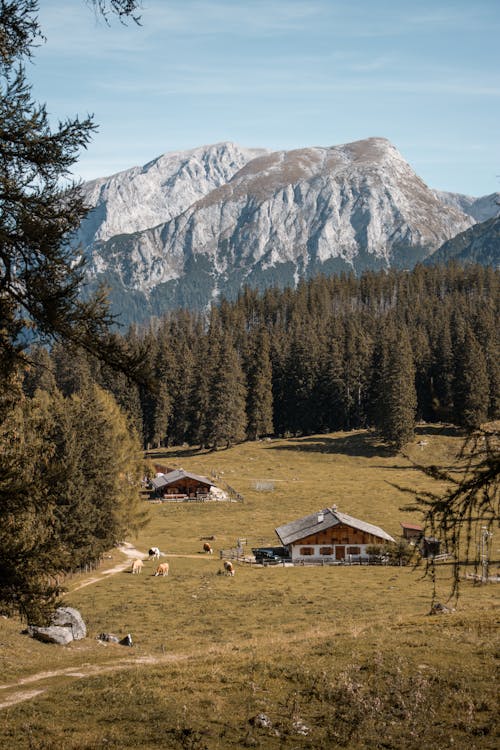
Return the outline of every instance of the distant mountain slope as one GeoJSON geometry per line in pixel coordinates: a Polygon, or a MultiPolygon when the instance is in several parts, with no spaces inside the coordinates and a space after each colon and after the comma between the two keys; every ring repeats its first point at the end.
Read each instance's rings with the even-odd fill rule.
{"type": "Polygon", "coordinates": [[[423,183],[391,143],[380,137],[342,145],[275,152],[241,149],[233,144],[218,144],[182,154],[166,154],[148,165],[88,184],[87,195],[97,206],[79,233],[89,259],[89,274],[92,285],[102,280],[110,286],[114,311],[123,312],[125,322],[161,313],[177,305],[202,308],[221,293],[233,299],[244,282],[262,288],[272,284],[291,285],[320,271],[326,273],[395,267],[410,268],[433,253],[443,242],[472,225],[475,219],[443,200],[423,183]]]}
{"type": "Polygon", "coordinates": [[[500,216],[475,225],[448,241],[431,256],[427,260],[427,264],[446,263],[451,260],[455,260],[461,263],[478,263],[484,265],[489,265],[500,268],[500,216]]]}
{"type": "Polygon", "coordinates": [[[461,194],[434,190],[435,195],[446,204],[454,207],[473,217],[478,222],[483,222],[498,215],[499,209],[500,193],[493,193],[489,195],[478,198],[461,194]]]}

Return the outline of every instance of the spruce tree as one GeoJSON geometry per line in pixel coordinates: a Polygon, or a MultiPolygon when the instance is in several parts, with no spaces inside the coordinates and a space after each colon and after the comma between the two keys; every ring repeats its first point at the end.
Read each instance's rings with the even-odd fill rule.
{"type": "Polygon", "coordinates": [[[389,323],[384,334],[385,338],[380,349],[379,372],[377,377],[376,410],[376,425],[386,441],[393,445],[396,449],[400,449],[413,438],[417,403],[415,385],[415,370],[412,351],[407,330],[403,325],[389,323]]]}
{"type": "Polygon", "coordinates": [[[454,400],[454,412],[456,422],[470,431],[477,429],[487,420],[489,400],[489,382],[487,373],[486,360],[482,349],[470,326],[466,326],[462,339],[457,343],[455,355],[455,376],[453,392],[454,400]]]}
{"type": "Polygon", "coordinates": [[[261,436],[271,434],[274,430],[273,421],[272,370],[270,355],[270,345],[269,336],[265,327],[261,327],[250,334],[247,348],[245,369],[247,385],[247,434],[249,439],[254,440],[261,436]]]}
{"type": "Polygon", "coordinates": [[[221,343],[218,359],[212,371],[212,376],[209,387],[209,399],[207,413],[205,438],[206,444],[215,449],[222,445],[229,447],[234,443],[244,440],[246,435],[247,420],[245,408],[246,404],[246,390],[243,372],[239,356],[234,347],[230,333],[226,332],[221,343]]]}

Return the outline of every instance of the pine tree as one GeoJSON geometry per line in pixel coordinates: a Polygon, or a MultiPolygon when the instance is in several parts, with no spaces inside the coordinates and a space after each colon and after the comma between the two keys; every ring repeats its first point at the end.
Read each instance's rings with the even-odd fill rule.
{"type": "Polygon", "coordinates": [[[269,336],[265,327],[262,326],[250,334],[246,355],[246,362],[245,367],[247,386],[247,435],[250,440],[254,440],[261,436],[273,433],[272,369],[270,355],[270,343],[269,336]]]}
{"type": "MultiPolygon", "coordinates": [[[[79,187],[67,183],[79,151],[87,146],[95,127],[91,118],[66,120],[52,130],[46,108],[33,100],[24,65],[42,38],[37,16],[38,4],[35,0],[2,0],[0,7],[0,234],[0,361],[12,368],[25,361],[18,334],[23,325],[30,327],[30,340],[34,337],[71,342],[122,369],[137,366],[137,362],[128,361],[115,338],[109,335],[110,318],[104,290],[84,302],[79,294],[85,271],[81,254],[70,246],[68,238],[77,228],[88,210],[79,187]]],[[[132,16],[136,3],[124,0],[96,2],[98,10],[132,16]]]]}
{"type": "Polygon", "coordinates": [[[318,428],[322,430],[337,430],[343,428],[347,420],[344,398],[345,391],[344,372],[343,331],[340,331],[335,319],[328,332],[319,364],[318,381],[317,385],[319,420],[318,428]]]}
{"type": "Polygon", "coordinates": [[[376,376],[375,411],[375,424],[385,439],[398,450],[413,438],[417,403],[415,385],[415,370],[411,346],[406,328],[389,321],[378,348],[378,361],[375,365],[380,368],[376,376]]]}
{"type": "Polygon", "coordinates": [[[239,356],[233,345],[231,335],[226,332],[221,343],[219,357],[212,372],[210,386],[205,435],[206,444],[215,449],[221,445],[229,447],[234,443],[245,439],[247,423],[245,408],[246,404],[246,390],[243,373],[239,356]]]}
{"type": "Polygon", "coordinates": [[[489,395],[489,384],[485,357],[482,349],[470,326],[466,326],[462,339],[457,343],[455,355],[455,376],[453,392],[454,398],[454,410],[456,422],[470,431],[477,429],[486,421],[488,415],[489,395]]]}

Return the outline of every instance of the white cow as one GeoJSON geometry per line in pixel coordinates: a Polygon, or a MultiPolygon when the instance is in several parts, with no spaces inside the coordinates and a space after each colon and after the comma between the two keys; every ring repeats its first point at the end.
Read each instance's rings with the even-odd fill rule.
{"type": "Polygon", "coordinates": [[[150,548],[148,553],[149,555],[149,559],[159,559],[161,553],[160,552],[159,548],[155,546],[150,548]]]}
{"type": "Polygon", "coordinates": [[[135,559],[132,564],[132,566],[131,570],[132,574],[140,574],[142,570],[143,566],[143,561],[140,559],[135,559]]]}

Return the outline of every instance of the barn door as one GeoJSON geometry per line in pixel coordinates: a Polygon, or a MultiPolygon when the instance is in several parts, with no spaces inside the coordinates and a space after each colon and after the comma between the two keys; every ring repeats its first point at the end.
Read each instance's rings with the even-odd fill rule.
{"type": "Polygon", "coordinates": [[[345,547],[344,545],[340,546],[336,545],[335,550],[335,559],[338,560],[344,560],[345,558],[345,547]]]}

